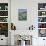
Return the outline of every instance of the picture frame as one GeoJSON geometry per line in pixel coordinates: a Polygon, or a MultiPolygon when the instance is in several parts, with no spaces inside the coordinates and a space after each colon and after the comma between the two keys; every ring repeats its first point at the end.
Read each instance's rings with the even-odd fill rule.
{"type": "Polygon", "coordinates": [[[18,20],[21,21],[26,21],[27,19],[27,9],[18,9],[18,20]]]}

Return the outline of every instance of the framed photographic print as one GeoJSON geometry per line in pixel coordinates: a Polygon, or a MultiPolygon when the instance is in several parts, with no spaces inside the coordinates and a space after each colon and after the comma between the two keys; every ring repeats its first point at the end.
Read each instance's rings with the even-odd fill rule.
{"type": "Polygon", "coordinates": [[[23,21],[27,20],[27,9],[18,9],[18,19],[19,21],[23,21]]]}

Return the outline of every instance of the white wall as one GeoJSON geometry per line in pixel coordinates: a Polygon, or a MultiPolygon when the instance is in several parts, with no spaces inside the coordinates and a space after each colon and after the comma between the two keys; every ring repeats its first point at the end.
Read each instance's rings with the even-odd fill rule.
{"type": "Polygon", "coordinates": [[[46,2],[46,0],[11,0],[11,22],[15,24],[13,25],[16,25],[17,30],[25,30],[29,28],[29,26],[34,25],[35,27],[36,30],[38,26],[37,22],[38,24],[37,14],[38,16],[38,3],[41,3],[39,2],[44,3],[46,2]],[[27,9],[27,21],[19,21],[18,18],[18,9],[27,9]]]}
{"type": "MultiPolygon", "coordinates": [[[[27,30],[30,25],[31,27],[32,23],[35,27],[35,31],[37,33],[33,36],[38,36],[38,29],[37,31],[38,23],[38,17],[37,19],[38,15],[38,3],[46,3],[46,0],[11,0],[11,22],[15,24],[13,25],[16,25],[17,30],[15,31],[19,30],[27,30]],[[19,21],[18,18],[18,9],[24,9],[22,8],[27,9],[27,21],[19,21]]],[[[33,40],[33,46],[42,46],[37,44],[40,43],[38,44],[42,43],[43,45],[43,40],[41,40],[42,38],[35,37],[37,38],[37,41],[34,37],[33,40]]],[[[18,31],[18,32],[19,32],[20,31],[18,31]]],[[[34,33],[33,32],[33,34],[34,34],[34,33]]]]}
{"type": "Polygon", "coordinates": [[[25,29],[30,28],[28,27],[32,25],[32,24],[36,25],[33,23],[38,23],[36,22],[37,20],[37,12],[36,14],[37,10],[36,12],[37,8],[37,2],[34,2],[30,0],[12,0],[11,3],[11,16],[12,14],[11,21],[12,19],[11,23],[12,21],[16,26],[17,30],[27,30],[25,29]],[[18,18],[18,9],[27,9],[27,21],[19,21],[18,18]],[[33,5],[34,4],[36,5],[33,5]],[[36,19],[35,20],[35,18],[36,18],[36,19]]]}

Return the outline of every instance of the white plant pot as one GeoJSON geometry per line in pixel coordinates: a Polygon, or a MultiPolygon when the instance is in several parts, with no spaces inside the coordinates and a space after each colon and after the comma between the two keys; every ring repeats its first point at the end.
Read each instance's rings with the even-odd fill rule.
{"type": "Polygon", "coordinates": [[[21,40],[21,46],[25,46],[25,41],[23,40],[21,40]]]}

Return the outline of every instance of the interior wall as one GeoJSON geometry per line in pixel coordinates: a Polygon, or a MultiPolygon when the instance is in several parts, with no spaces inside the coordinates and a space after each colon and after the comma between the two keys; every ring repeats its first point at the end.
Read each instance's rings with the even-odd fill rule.
{"type": "Polygon", "coordinates": [[[37,2],[30,0],[12,0],[11,3],[11,15],[12,15],[11,19],[12,21],[11,22],[15,24],[18,31],[19,30],[25,30],[29,29],[29,26],[34,25],[36,28],[37,23],[36,25],[37,21],[37,12],[36,14],[37,10],[37,2]],[[18,9],[27,9],[27,21],[19,21],[18,18],[18,9]],[[33,6],[33,4],[34,4],[34,5],[33,6]]]}
{"type": "MultiPolygon", "coordinates": [[[[38,28],[38,18],[37,18],[38,17],[38,3],[46,3],[46,0],[11,0],[11,22],[14,23],[15,26],[16,26],[17,30],[27,30],[29,28],[29,26],[31,26],[33,24],[35,26],[35,32],[37,33],[34,36],[38,35],[38,32],[37,32],[38,31],[37,28],[38,28]],[[20,21],[18,20],[18,9],[23,9],[24,8],[24,9],[27,9],[27,21],[20,21]]],[[[45,45],[43,44],[43,38],[37,38],[37,37],[35,37],[32,39],[32,42],[33,42],[33,46],[39,46],[42,45],[42,46],[45,45]],[[37,41],[35,42],[35,41],[37,41]],[[40,43],[38,44],[38,43],[40,43]],[[42,39],[42,40],[41,39],[42,39]],[[40,40],[41,40],[41,41],[40,40]]],[[[19,32],[19,31],[18,31],[19,32]]],[[[33,33],[34,34],[34,33],[33,33]]]]}

